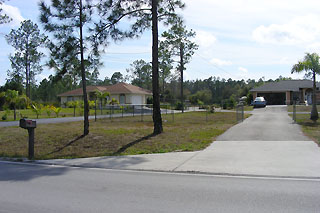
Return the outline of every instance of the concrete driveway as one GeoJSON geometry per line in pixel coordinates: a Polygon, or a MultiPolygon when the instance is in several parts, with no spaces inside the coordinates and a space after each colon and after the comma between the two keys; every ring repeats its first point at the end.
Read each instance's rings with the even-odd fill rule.
{"type": "Polygon", "coordinates": [[[293,123],[292,119],[288,115],[286,106],[268,106],[268,107],[254,110],[253,115],[242,123],[234,126],[217,138],[217,140],[206,149],[198,154],[191,160],[179,167],[179,171],[187,171],[193,169],[200,172],[207,172],[227,174],[275,176],[298,177],[320,177],[320,149],[316,144],[303,134],[299,126],[293,123]]]}
{"type": "Polygon", "coordinates": [[[40,163],[102,168],[115,169],[143,170],[185,172],[197,172],[217,174],[260,176],[320,178],[320,148],[312,141],[303,134],[298,125],[293,123],[286,110],[286,106],[276,106],[259,109],[255,109],[252,116],[241,123],[231,128],[222,135],[205,150],[196,152],[185,152],[158,154],[153,154],[130,156],[120,156],[89,158],[75,159],[65,159],[38,161],[40,163]]]}
{"type": "Polygon", "coordinates": [[[269,106],[265,108],[257,108],[251,113],[254,114],[243,122],[235,126],[230,129],[224,134],[217,138],[217,141],[254,141],[252,140],[261,141],[307,141],[311,140],[308,137],[304,136],[299,126],[299,125],[293,123],[293,121],[288,115],[287,106],[269,106]]]}

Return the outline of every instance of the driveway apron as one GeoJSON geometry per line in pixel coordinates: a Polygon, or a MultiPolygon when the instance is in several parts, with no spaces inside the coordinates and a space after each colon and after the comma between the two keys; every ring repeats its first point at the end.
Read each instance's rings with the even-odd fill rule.
{"type": "Polygon", "coordinates": [[[213,142],[210,146],[176,169],[176,171],[192,171],[224,174],[262,176],[308,177],[315,177],[320,178],[320,149],[316,144],[303,134],[299,126],[293,123],[292,119],[288,115],[286,106],[270,106],[260,109],[255,109],[252,116],[244,121],[244,122],[234,126],[217,138],[217,141],[213,142]]]}

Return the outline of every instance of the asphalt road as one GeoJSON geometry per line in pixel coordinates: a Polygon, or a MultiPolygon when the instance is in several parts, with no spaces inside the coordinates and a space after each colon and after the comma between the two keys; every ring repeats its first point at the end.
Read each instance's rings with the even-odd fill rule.
{"type": "Polygon", "coordinates": [[[41,212],[176,212],[281,212],[319,212],[320,206],[320,180],[299,180],[229,177],[222,177],[203,175],[167,173],[138,172],[79,168],[39,165],[11,164],[0,162],[0,212],[30,212],[34,213],[41,212]]]}

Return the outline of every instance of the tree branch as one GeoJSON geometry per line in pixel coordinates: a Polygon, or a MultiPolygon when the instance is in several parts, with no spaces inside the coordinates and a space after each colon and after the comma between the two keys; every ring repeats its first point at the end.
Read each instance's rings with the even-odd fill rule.
{"type": "Polygon", "coordinates": [[[120,17],[112,21],[113,22],[106,25],[100,29],[98,33],[95,36],[99,35],[102,31],[106,30],[106,29],[111,27],[118,23],[121,19],[127,16],[138,12],[145,11],[151,11],[151,9],[149,8],[146,8],[142,9],[131,11],[121,15],[120,17]]]}

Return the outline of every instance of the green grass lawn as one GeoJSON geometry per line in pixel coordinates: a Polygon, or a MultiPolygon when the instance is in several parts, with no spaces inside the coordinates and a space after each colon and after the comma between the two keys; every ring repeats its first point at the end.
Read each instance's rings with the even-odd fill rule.
{"type": "Polygon", "coordinates": [[[254,109],[253,106],[244,106],[244,111],[252,111],[254,109]]]}
{"type": "Polygon", "coordinates": [[[296,114],[297,122],[301,127],[301,128],[305,135],[306,135],[311,138],[320,145],[320,123],[319,119],[315,124],[311,119],[310,121],[310,114],[296,114]]]}
{"type": "MultiPolygon", "coordinates": [[[[296,111],[299,112],[311,112],[312,105],[311,107],[311,105],[307,106],[303,105],[296,105],[296,111]]],[[[288,107],[288,112],[293,112],[293,106],[291,105],[289,106],[288,107]]],[[[319,112],[320,110],[320,105],[317,105],[317,108],[319,112]]]]}
{"type": "MultiPolygon", "coordinates": [[[[206,112],[190,112],[182,114],[175,114],[173,119],[172,114],[162,115],[164,129],[164,133],[153,137],[150,136],[153,130],[153,124],[151,116],[143,116],[143,122],[141,122],[141,116],[109,119],[100,119],[96,122],[90,120],[90,134],[86,137],[74,140],[82,134],[83,126],[83,122],[76,122],[53,124],[39,124],[35,131],[35,157],[38,159],[63,158],[90,157],[95,156],[118,155],[140,154],[147,153],[162,153],[176,151],[191,151],[204,149],[219,135],[232,126],[236,124],[236,113],[223,113],[219,112],[212,114],[207,114],[208,121],[206,121],[206,112]]],[[[27,157],[27,131],[18,127],[2,127],[0,130],[0,156],[7,157],[27,157]]]]}

